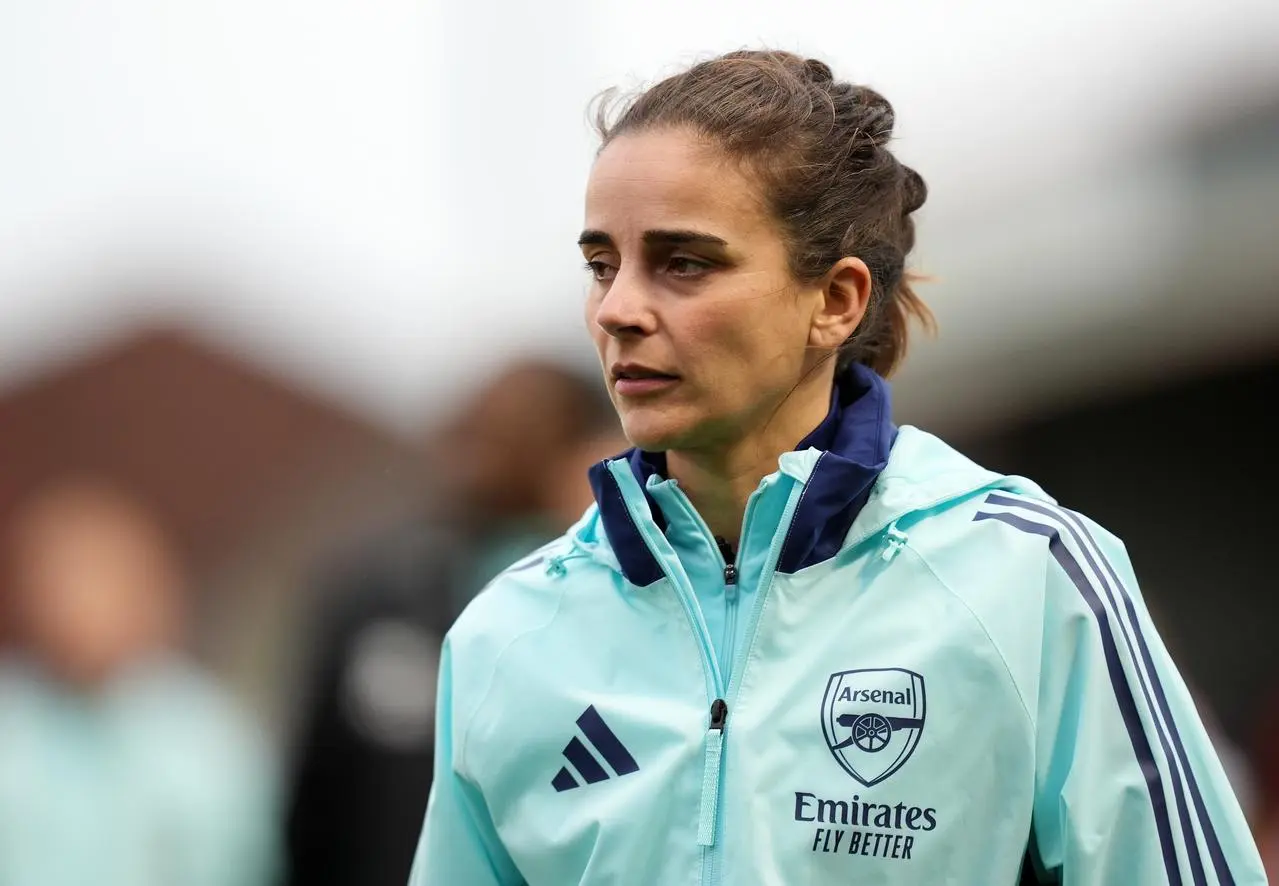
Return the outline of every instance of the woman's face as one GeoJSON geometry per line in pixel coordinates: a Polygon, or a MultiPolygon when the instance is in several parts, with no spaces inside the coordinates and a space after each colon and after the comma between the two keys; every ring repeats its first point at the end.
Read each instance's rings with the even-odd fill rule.
{"type": "Polygon", "coordinates": [[[780,229],[768,212],[758,185],[714,146],[680,129],[624,134],[599,155],[588,182],[581,248],[593,277],[585,314],[613,401],[629,440],[646,450],[697,450],[727,446],[766,423],[821,355],[810,349],[815,318],[823,308],[822,286],[802,286],[792,278],[780,229]]]}
{"type": "Polygon", "coordinates": [[[68,681],[89,688],[105,683],[130,664],[164,646],[177,630],[179,579],[163,538],[132,505],[93,488],[68,487],[53,493],[24,516],[12,540],[14,573],[12,587],[19,638],[46,667],[68,681]]]}

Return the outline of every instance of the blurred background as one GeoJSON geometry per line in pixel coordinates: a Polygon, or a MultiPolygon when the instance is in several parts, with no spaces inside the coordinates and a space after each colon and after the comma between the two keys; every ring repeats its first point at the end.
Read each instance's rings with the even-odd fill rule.
{"type": "Polygon", "coordinates": [[[601,88],[635,88],[716,51],[764,45],[814,54],[887,95],[898,111],[897,153],[930,182],[914,260],[942,334],[919,342],[895,386],[898,421],[932,429],[992,468],[1033,476],[1064,504],[1089,513],[1126,540],[1154,616],[1200,702],[1276,877],[1279,873],[1279,603],[1273,576],[1279,388],[1279,5],[1272,0],[946,3],[594,2],[191,0],[0,2],[0,646],[0,884],[402,884],[425,800],[438,637],[491,574],[562,530],[589,500],[584,465],[621,448],[580,321],[585,281],[575,243],[593,143],[584,108],[601,88]]]}

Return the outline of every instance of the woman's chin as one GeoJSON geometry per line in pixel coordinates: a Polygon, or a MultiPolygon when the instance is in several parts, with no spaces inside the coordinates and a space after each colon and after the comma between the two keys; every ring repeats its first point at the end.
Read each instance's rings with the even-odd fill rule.
{"type": "Polygon", "coordinates": [[[637,448],[651,452],[688,451],[706,449],[727,436],[723,433],[729,424],[717,413],[698,404],[659,405],[655,404],[625,404],[617,411],[625,436],[637,448]]]}
{"type": "Polygon", "coordinates": [[[652,452],[660,452],[679,447],[680,442],[687,437],[688,429],[681,424],[670,421],[668,417],[644,415],[646,416],[624,416],[622,422],[625,435],[632,445],[642,450],[652,452]]]}

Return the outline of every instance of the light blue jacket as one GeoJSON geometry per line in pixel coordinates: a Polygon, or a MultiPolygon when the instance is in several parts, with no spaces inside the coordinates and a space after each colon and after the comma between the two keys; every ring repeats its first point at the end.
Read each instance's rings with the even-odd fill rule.
{"type": "Polygon", "coordinates": [[[763,481],[748,503],[736,563],[726,564],[715,541],[657,455],[633,452],[593,470],[597,503],[568,535],[506,571],[470,606],[447,638],[440,677],[435,780],[411,886],[618,884],[642,886],[765,886],[830,883],[1001,886],[1040,881],[1093,886],[1265,883],[1258,853],[1189,695],[1148,616],[1121,542],[1089,520],[1062,508],[1030,481],[985,471],[922,430],[891,425],[886,384],[857,367],[840,381],[829,417],[763,481]]]}
{"type": "Polygon", "coordinates": [[[0,886],[269,886],[277,882],[282,866],[275,797],[275,768],[263,738],[220,687],[201,672],[178,659],[158,658],[139,663],[93,696],[71,690],[28,661],[0,660],[0,886]]]}

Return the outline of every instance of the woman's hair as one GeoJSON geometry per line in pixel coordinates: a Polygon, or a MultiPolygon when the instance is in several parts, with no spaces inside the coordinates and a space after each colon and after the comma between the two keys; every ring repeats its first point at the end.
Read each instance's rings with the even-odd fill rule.
{"type": "Polygon", "coordinates": [[[896,115],[886,98],[866,87],[835,80],[827,64],[780,51],[737,51],[701,63],[619,103],[607,92],[596,108],[595,124],[604,147],[623,134],[662,128],[687,128],[714,141],[730,156],[744,162],[760,178],[766,200],[786,239],[792,274],[803,283],[821,279],[840,258],[856,255],[868,265],[873,282],[866,317],[838,352],[837,369],[859,362],[886,376],[898,366],[906,349],[909,323],[913,319],[931,329],[933,316],[910,286],[914,277],[905,270],[905,261],[915,242],[913,214],[926,200],[926,185],[918,173],[898,161],[888,149],[896,115]]]}

